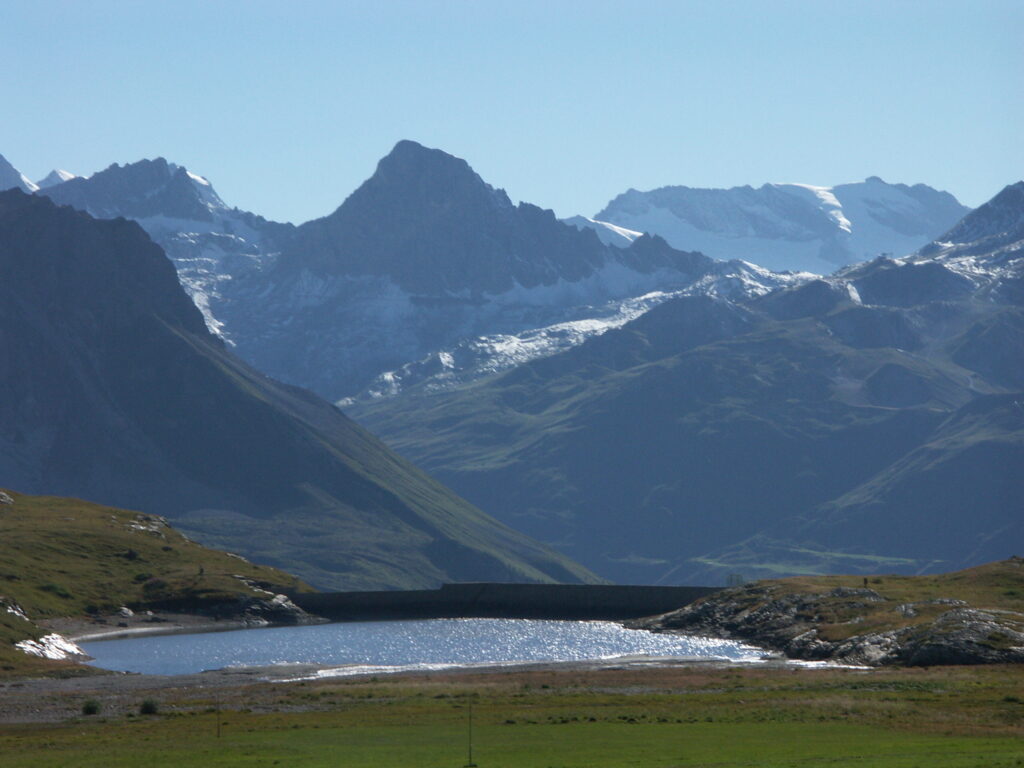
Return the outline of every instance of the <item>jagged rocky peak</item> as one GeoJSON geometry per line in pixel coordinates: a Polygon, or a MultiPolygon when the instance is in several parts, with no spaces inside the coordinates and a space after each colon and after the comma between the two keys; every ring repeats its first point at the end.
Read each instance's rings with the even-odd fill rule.
{"type": "Polygon", "coordinates": [[[479,226],[515,208],[504,191],[490,186],[464,160],[437,149],[427,148],[413,141],[404,140],[397,143],[390,153],[380,160],[373,175],[351,194],[337,210],[323,220],[330,226],[349,228],[372,222],[376,224],[386,218],[394,226],[402,227],[423,226],[455,231],[479,226]]]}
{"type": "Polygon", "coordinates": [[[579,229],[592,229],[603,243],[620,248],[626,248],[644,233],[621,227],[605,222],[578,215],[561,220],[565,223],[574,226],[579,229]]]}
{"type": "Polygon", "coordinates": [[[436,205],[447,207],[453,198],[468,203],[470,198],[502,207],[511,207],[511,202],[504,191],[490,186],[474,171],[466,161],[438,149],[429,148],[410,140],[402,140],[397,143],[390,153],[380,160],[374,174],[353,196],[372,190],[387,190],[400,193],[403,206],[415,201],[430,207],[436,205]]]}
{"type": "Polygon", "coordinates": [[[55,169],[42,179],[36,182],[36,186],[41,189],[52,187],[78,177],[77,175],[62,169],[55,169]]]}
{"type": "Polygon", "coordinates": [[[922,248],[908,260],[919,264],[938,263],[959,274],[979,287],[979,296],[1000,304],[1020,305],[1024,297],[1024,180],[1006,187],[993,198],[966,216],[955,226],[934,241],[922,248]]]}
{"type": "Polygon", "coordinates": [[[226,206],[206,179],[160,157],[122,165],[114,164],[88,178],[75,178],[43,190],[44,194],[63,204],[68,204],[102,218],[124,217],[138,219],[163,216],[175,219],[209,221],[215,212],[227,210],[226,206]]]}
{"type": "Polygon", "coordinates": [[[969,243],[995,237],[1006,237],[1013,240],[1024,240],[1024,180],[1007,186],[989,201],[967,215],[954,227],[938,239],[939,244],[951,243],[956,244],[969,243]]]}
{"type": "Polygon", "coordinates": [[[15,188],[19,189],[24,192],[34,192],[38,187],[26,177],[0,154],[0,191],[15,188]]]}
{"type": "Polygon", "coordinates": [[[380,161],[376,170],[333,214],[300,226],[297,238],[279,264],[282,271],[304,269],[321,277],[342,275],[386,277],[404,290],[415,294],[502,293],[519,286],[527,288],[552,284],[561,278],[574,281],[586,276],[606,261],[608,248],[591,232],[581,232],[558,221],[552,212],[524,203],[513,205],[504,191],[490,186],[462,159],[411,141],[401,141],[380,161]]]}

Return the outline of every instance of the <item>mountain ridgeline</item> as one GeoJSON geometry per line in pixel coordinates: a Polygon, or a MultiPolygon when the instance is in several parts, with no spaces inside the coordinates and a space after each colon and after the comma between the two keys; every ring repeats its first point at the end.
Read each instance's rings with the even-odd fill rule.
{"type": "MultiPolygon", "coordinates": [[[[240,355],[273,375],[303,384],[334,399],[354,395],[385,377],[392,386],[400,377],[391,372],[433,354],[453,364],[463,356],[443,352],[481,336],[498,336],[515,345],[521,332],[618,313],[618,302],[650,291],[684,288],[703,276],[722,271],[720,265],[700,254],[678,251],[651,237],[625,250],[603,244],[595,234],[562,223],[549,211],[524,202],[514,206],[504,191],[487,185],[462,159],[403,140],[379,163],[375,173],[329,216],[301,225],[271,266],[234,280],[219,307],[240,355]]],[[[546,338],[558,348],[557,333],[546,338]]]]}
{"type": "Polygon", "coordinates": [[[331,215],[293,228],[226,206],[206,179],[160,158],[109,168],[88,178],[75,178],[43,189],[40,193],[101,218],[127,217],[136,220],[166,251],[211,330],[231,343],[242,358],[281,380],[308,387],[331,399],[388,395],[427,377],[443,388],[567,348],[623,322],[678,290],[764,292],[790,280],[742,262],[717,262],[699,254],[673,249],[657,237],[642,238],[627,250],[607,245],[594,234],[556,220],[553,213],[524,202],[514,206],[505,193],[485,183],[462,159],[403,140],[381,161],[375,173],[331,215]]]}
{"type": "Polygon", "coordinates": [[[642,583],[720,583],[727,575],[762,576],[808,572],[910,572],[948,570],[1006,557],[1024,548],[1024,487],[1017,474],[1024,461],[1024,319],[1020,289],[1024,268],[1022,183],[1005,190],[919,254],[900,260],[882,257],[823,278],[753,297],[678,296],[624,325],[562,353],[446,393],[413,388],[393,399],[354,405],[351,413],[392,445],[500,519],[549,543],[614,581],[642,583]]]}
{"type": "Polygon", "coordinates": [[[699,250],[715,258],[743,258],[775,270],[803,270],[827,276],[838,268],[884,255],[900,257],[912,253],[955,225],[970,209],[960,204],[951,194],[923,185],[889,184],[875,176],[861,182],[827,187],[798,184],[766,184],[758,188],[703,189],[680,186],[665,187],[646,192],[631,189],[615,198],[591,220],[589,226],[614,225],[624,229],[661,235],[673,246],[699,250]]]}
{"type": "Polygon", "coordinates": [[[5,278],[0,288],[0,474],[8,486],[24,492],[75,496],[165,516],[198,539],[290,570],[315,585],[330,588],[418,587],[459,580],[574,581],[594,579],[586,570],[491,519],[398,457],[331,405],[305,391],[277,383],[242,363],[209,331],[199,311],[180,288],[173,265],[137,224],[121,219],[103,221],[18,190],[0,193],[0,264],[5,278]]]}
{"type": "Polygon", "coordinates": [[[87,178],[75,177],[43,188],[40,192],[61,204],[70,205],[97,218],[128,218],[138,222],[175,263],[181,283],[202,313],[209,329],[222,336],[226,335],[223,325],[214,314],[213,304],[220,298],[223,287],[240,274],[258,268],[276,253],[294,230],[291,225],[268,221],[259,216],[227,207],[207,180],[161,158],[120,166],[116,164],[87,178]]]}
{"type": "Polygon", "coordinates": [[[690,190],[680,187],[619,196],[595,221],[577,217],[561,223],[552,212],[527,203],[513,204],[503,190],[490,186],[462,159],[403,140],[379,163],[373,175],[329,215],[293,228],[226,206],[207,179],[160,158],[109,168],[88,178],[53,179],[39,192],[98,217],[136,219],[176,264],[180,279],[214,333],[229,341],[243,359],[282,381],[310,388],[331,400],[345,403],[392,396],[416,384],[444,390],[562,351],[633,318],[657,303],[678,294],[755,295],[807,279],[807,275],[778,274],[749,263],[822,272],[879,252],[907,253],[945,230],[966,211],[952,196],[921,186],[889,185],[878,179],[832,188],[782,185],[726,190],[690,190]],[[649,235],[614,226],[618,223],[644,229],[649,235]]]}
{"type": "MultiPolygon", "coordinates": [[[[111,262],[94,274],[90,253],[153,249],[137,227],[115,220],[132,247],[97,244],[95,232],[61,208],[67,248],[52,243],[63,228],[37,225],[47,258],[22,254],[23,269],[52,269],[3,288],[33,311],[3,310],[17,344],[4,352],[28,374],[10,373],[0,458],[14,488],[82,495],[166,514],[205,541],[292,568],[314,585],[347,587],[420,586],[446,579],[592,579],[570,556],[609,580],[645,583],[718,583],[727,575],[942,570],[1005,557],[1021,541],[1021,491],[1011,469],[1021,463],[1024,368],[1023,184],[1014,185],[970,214],[948,193],[878,180],[826,188],[791,184],[724,190],[666,189],[620,196],[593,219],[557,220],[551,211],[512,201],[459,158],[403,140],[381,161],[373,175],[328,216],[293,227],[228,207],[204,177],[161,159],[110,167],[86,179],[59,174],[37,185],[0,166],[1,181],[106,219],[132,218],[165,250],[199,313],[166,282],[174,277],[165,261],[148,256],[146,279],[111,262]],[[396,448],[504,523],[546,542],[564,558],[497,524],[393,455],[331,407],[290,384],[335,400],[396,448]],[[817,272],[774,272],[750,262],[817,272]],[[65,270],[52,265],[77,256],[79,263],[65,270]],[[227,351],[282,382],[256,373],[227,351]]],[[[11,196],[10,237],[44,211],[11,196]]]]}

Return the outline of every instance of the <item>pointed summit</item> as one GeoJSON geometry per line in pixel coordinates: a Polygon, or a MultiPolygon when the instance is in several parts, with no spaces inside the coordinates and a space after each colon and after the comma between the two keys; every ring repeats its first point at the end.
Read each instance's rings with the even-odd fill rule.
{"type": "Polygon", "coordinates": [[[578,280],[606,262],[608,251],[593,234],[560,223],[552,212],[525,203],[514,206],[504,191],[490,186],[462,159],[411,141],[401,141],[379,162],[376,171],[330,216],[301,225],[298,238],[278,265],[287,270],[301,265],[319,275],[386,276],[409,293],[436,295],[467,292],[472,296],[509,291],[517,284],[526,288],[553,284],[561,278],[578,280]]]}
{"type": "Polygon", "coordinates": [[[62,169],[54,169],[45,177],[36,183],[38,189],[42,189],[52,187],[78,177],[77,175],[62,169]]]}
{"type": "Polygon", "coordinates": [[[609,302],[690,285],[713,269],[710,259],[674,250],[653,239],[622,249],[603,244],[593,230],[562,223],[551,211],[523,202],[513,206],[506,193],[487,184],[463,159],[404,140],[379,162],[374,173],[331,215],[301,225],[272,262],[227,284],[221,295],[225,327],[246,329],[231,336],[239,354],[270,374],[305,384],[335,400],[361,392],[385,374],[392,382],[434,375],[421,365],[393,376],[392,372],[428,356],[453,361],[451,350],[459,351],[456,376],[469,369],[492,372],[528,355],[546,354],[556,344],[575,344],[604,325],[609,302]],[[495,337],[584,319],[601,318],[581,331],[561,329],[494,344],[495,337]]]}
{"type": "Polygon", "coordinates": [[[496,190],[485,182],[464,159],[456,157],[438,149],[428,148],[414,141],[402,140],[397,143],[390,153],[380,160],[375,172],[345,203],[349,206],[358,204],[361,210],[364,206],[383,206],[385,210],[395,207],[405,208],[411,205],[442,214],[453,205],[468,207],[467,212],[498,208],[511,208],[512,204],[503,190],[496,190]]]}
{"type": "Polygon", "coordinates": [[[37,185],[32,182],[15,168],[0,154],[0,191],[13,188],[17,188],[26,193],[32,193],[38,189],[37,185]]]}
{"type": "Polygon", "coordinates": [[[412,140],[403,139],[397,142],[391,151],[379,161],[378,168],[385,166],[391,167],[403,165],[418,166],[423,167],[433,165],[437,167],[449,166],[461,168],[465,172],[475,175],[466,161],[435,148],[430,148],[412,140]]]}

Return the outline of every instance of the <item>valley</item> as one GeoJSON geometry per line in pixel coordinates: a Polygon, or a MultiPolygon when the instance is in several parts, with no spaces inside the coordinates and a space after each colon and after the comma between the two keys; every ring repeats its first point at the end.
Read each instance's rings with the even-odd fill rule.
{"type": "Polygon", "coordinates": [[[549,2],[79,2],[39,0],[3,5],[0,156],[0,768],[352,767],[357,768],[1024,768],[1024,157],[1020,2],[865,3],[549,2]]]}
{"type": "MultiPolygon", "coordinates": [[[[51,184],[36,192],[99,217],[128,216],[164,247],[203,320],[209,341],[281,380],[311,387],[490,516],[580,563],[596,577],[624,583],[703,584],[808,572],[937,572],[1002,558],[1006,539],[1020,541],[1020,489],[1006,469],[1022,458],[1016,393],[1024,386],[1020,308],[1021,185],[1014,185],[952,226],[967,208],[927,186],[889,185],[877,178],[832,189],[795,184],[715,191],[674,188],[620,196],[594,219],[559,219],[486,183],[463,159],[402,140],[333,214],[295,227],[226,206],[206,178],[159,158],[51,184]],[[752,230],[784,250],[803,237],[840,238],[848,252],[834,273],[774,272],[744,260],[722,261],[668,244],[698,243],[672,230],[634,231],[616,211],[654,210],[658,205],[727,239],[752,230]],[[888,254],[925,242],[913,256],[885,255],[846,267],[869,243],[888,254]]],[[[230,500],[218,495],[154,508],[214,545],[239,548],[232,530],[245,527],[248,541],[276,541],[243,551],[268,562],[289,563],[310,581],[331,588],[417,587],[416,580],[369,554],[346,576],[328,575],[336,565],[295,564],[303,544],[271,535],[250,501],[230,500]]],[[[324,487],[284,502],[294,516],[346,502],[324,487]]],[[[309,411],[279,389],[274,399],[319,429],[339,417],[309,411]]],[[[131,506],[142,501],[74,483],[55,489],[131,506]]],[[[751,259],[761,251],[735,241],[751,259]]]]}

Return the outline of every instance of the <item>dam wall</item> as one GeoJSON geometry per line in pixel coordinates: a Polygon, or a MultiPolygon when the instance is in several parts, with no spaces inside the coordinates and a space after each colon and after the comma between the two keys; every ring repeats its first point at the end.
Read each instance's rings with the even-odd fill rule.
{"type": "Polygon", "coordinates": [[[654,615],[677,609],[720,589],[711,587],[544,584],[460,583],[443,585],[438,589],[430,590],[314,593],[298,593],[290,595],[294,603],[308,612],[335,621],[361,621],[438,618],[515,618],[581,620],[589,619],[622,620],[654,615]]]}

